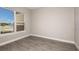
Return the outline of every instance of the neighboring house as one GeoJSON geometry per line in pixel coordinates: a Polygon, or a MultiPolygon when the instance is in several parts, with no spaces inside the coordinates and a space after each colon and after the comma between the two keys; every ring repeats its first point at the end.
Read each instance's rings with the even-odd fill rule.
{"type": "Polygon", "coordinates": [[[13,32],[13,28],[11,27],[14,27],[10,24],[4,23],[2,23],[0,27],[1,28],[1,32],[4,33],[13,32]]]}

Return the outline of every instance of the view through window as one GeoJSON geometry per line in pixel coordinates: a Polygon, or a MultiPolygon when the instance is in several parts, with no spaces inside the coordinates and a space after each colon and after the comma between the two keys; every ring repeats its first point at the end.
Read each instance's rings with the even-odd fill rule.
{"type": "Polygon", "coordinates": [[[0,8],[0,32],[1,34],[5,33],[9,33],[14,31],[14,28],[13,30],[14,26],[14,12],[13,11],[2,8],[0,8]]]}
{"type": "Polygon", "coordinates": [[[14,32],[14,31],[16,27],[16,32],[19,31],[23,31],[24,29],[24,14],[20,13],[21,12],[16,12],[14,17],[14,11],[3,8],[0,7],[0,34],[2,34],[14,32]],[[15,18],[16,20],[14,23],[15,18]],[[15,24],[15,22],[16,22],[16,23],[15,24]]]}

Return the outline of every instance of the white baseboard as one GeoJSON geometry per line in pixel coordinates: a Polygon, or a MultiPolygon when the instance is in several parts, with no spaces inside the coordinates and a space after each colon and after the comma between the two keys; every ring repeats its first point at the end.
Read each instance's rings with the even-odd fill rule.
{"type": "MultiPolygon", "coordinates": [[[[49,37],[39,35],[33,34],[29,34],[31,35],[26,35],[15,39],[11,40],[1,43],[0,42],[0,46],[2,46],[10,43],[21,39],[29,36],[35,36],[45,38],[53,40],[55,40],[63,42],[75,44],[75,42],[71,41],[69,41],[61,39],[49,37]]],[[[79,50],[78,46],[79,48],[79,46],[76,45],[76,46],[79,50]]]]}
{"type": "Polygon", "coordinates": [[[66,40],[55,38],[43,36],[34,34],[30,34],[30,36],[35,36],[45,38],[53,40],[55,40],[68,43],[75,44],[75,42],[66,40]]]}
{"type": "Polygon", "coordinates": [[[0,46],[2,46],[10,43],[21,39],[27,37],[31,35],[24,35],[26,36],[19,37],[15,39],[10,40],[2,43],[0,43],[0,46]]]}

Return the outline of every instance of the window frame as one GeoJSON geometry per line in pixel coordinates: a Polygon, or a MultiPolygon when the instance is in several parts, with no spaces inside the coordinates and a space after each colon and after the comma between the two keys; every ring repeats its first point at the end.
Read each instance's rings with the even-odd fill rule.
{"type": "MultiPolygon", "coordinates": [[[[14,27],[14,31],[10,33],[5,33],[5,34],[2,34],[0,33],[0,36],[14,35],[13,34],[22,33],[27,31],[25,31],[26,28],[25,28],[26,27],[26,23],[25,22],[27,22],[25,21],[25,14],[21,12],[22,14],[24,14],[24,30],[21,31],[18,31],[16,30],[16,13],[17,11],[15,11],[13,9],[4,8],[4,9],[12,10],[14,12],[14,25],[13,26],[14,27]]],[[[18,11],[18,12],[20,12],[18,11]]]]}

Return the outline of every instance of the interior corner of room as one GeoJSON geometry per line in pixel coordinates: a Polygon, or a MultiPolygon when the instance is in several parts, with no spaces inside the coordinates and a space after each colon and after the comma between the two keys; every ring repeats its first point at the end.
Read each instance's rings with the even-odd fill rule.
{"type": "MultiPolygon", "coordinates": [[[[15,11],[17,11],[17,15],[18,14],[20,13],[19,12],[24,14],[24,31],[20,31],[6,34],[0,34],[0,46],[5,45],[9,43],[13,42],[17,40],[19,40],[25,37],[33,36],[45,38],[58,41],[63,42],[74,44],[79,50],[79,8],[77,7],[73,8],[75,7],[57,7],[59,8],[51,7],[45,7],[47,8],[39,7],[41,8],[37,7],[39,8],[35,7],[37,8],[33,7],[23,7],[25,8],[19,7],[7,7],[9,8],[5,8],[7,9],[15,11]]],[[[21,18],[23,17],[20,17],[20,14],[19,17],[21,18]]]]}

